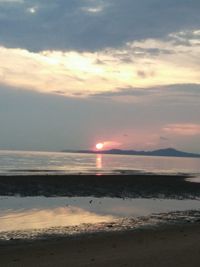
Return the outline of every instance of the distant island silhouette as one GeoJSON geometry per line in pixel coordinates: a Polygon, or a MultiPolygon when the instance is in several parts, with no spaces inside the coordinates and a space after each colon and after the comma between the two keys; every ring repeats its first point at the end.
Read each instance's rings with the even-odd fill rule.
{"type": "Polygon", "coordinates": [[[64,150],[61,152],[80,153],[84,153],[101,154],[105,154],[124,155],[132,155],[151,156],[158,156],[177,157],[185,157],[196,158],[200,158],[200,154],[191,153],[187,152],[180,151],[173,148],[164,148],[166,149],[161,149],[150,151],[145,151],[127,150],[115,149],[96,151],[98,150],[64,150]]]}

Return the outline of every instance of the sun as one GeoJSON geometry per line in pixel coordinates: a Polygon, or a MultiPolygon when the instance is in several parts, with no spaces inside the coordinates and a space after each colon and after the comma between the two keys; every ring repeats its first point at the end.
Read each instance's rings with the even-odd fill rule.
{"type": "Polygon", "coordinates": [[[97,143],[96,145],[96,149],[99,150],[103,149],[104,145],[103,143],[97,143]]]}

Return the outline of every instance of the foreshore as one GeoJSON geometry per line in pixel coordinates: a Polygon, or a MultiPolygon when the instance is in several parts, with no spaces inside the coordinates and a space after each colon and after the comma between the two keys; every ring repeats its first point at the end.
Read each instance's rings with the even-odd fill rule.
{"type": "Polygon", "coordinates": [[[39,240],[30,242],[14,241],[9,241],[9,244],[0,244],[0,266],[5,267],[9,266],[17,267],[28,266],[51,267],[55,266],[66,267],[93,266],[98,267],[102,266],[111,267],[125,266],[160,267],[168,266],[177,267],[198,267],[200,260],[200,223],[183,225],[169,225],[153,228],[141,229],[134,231],[105,233],[90,235],[83,235],[71,238],[63,238],[51,240],[39,240]]]}
{"type": "MultiPolygon", "coordinates": [[[[170,267],[195,267],[199,266],[200,258],[200,223],[199,215],[197,215],[195,221],[189,220],[184,221],[180,214],[180,219],[170,224],[166,219],[166,223],[144,227],[139,227],[135,229],[112,231],[104,231],[93,233],[86,233],[69,236],[62,235],[49,238],[31,240],[27,240],[12,238],[8,241],[4,241],[0,243],[0,267],[23,267],[27,266],[50,267],[58,266],[81,267],[98,267],[102,266],[109,267],[136,266],[147,267],[170,267]]],[[[171,175],[139,174],[121,175],[104,175],[100,176],[94,175],[43,175],[11,176],[0,176],[0,195],[11,196],[15,195],[26,196],[93,196],[102,197],[106,196],[122,198],[127,197],[138,198],[139,197],[149,198],[191,199],[200,197],[200,183],[193,183],[188,181],[189,175],[171,175]]]]}
{"type": "Polygon", "coordinates": [[[32,196],[76,196],[115,197],[129,197],[136,198],[140,197],[149,198],[181,198],[196,198],[200,197],[200,183],[193,183],[186,180],[191,176],[179,174],[175,175],[159,174],[131,174],[125,175],[121,174],[115,175],[55,175],[29,175],[7,176],[0,176],[0,195],[6,195],[13,196],[11,195],[32,196]]]}

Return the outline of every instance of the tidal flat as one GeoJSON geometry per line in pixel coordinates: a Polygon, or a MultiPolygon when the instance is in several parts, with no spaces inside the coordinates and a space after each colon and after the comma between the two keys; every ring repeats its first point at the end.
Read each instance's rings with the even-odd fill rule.
{"type": "Polygon", "coordinates": [[[199,248],[200,234],[200,183],[193,182],[194,176],[183,174],[170,174],[134,173],[127,172],[114,175],[34,175],[0,176],[0,217],[1,223],[0,234],[1,238],[0,247],[0,266],[7,266],[118,266],[170,266],[198,266],[200,258],[199,248]]]}

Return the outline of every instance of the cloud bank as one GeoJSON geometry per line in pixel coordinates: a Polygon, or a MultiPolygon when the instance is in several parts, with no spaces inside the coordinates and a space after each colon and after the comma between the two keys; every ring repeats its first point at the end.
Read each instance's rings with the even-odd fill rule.
{"type": "Polygon", "coordinates": [[[0,0],[0,42],[3,46],[10,47],[20,47],[32,51],[55,50],[63,50],[96,51],[104,49],[107,47],[120,47],[129,42],[151,38],[161,38],[173,32],[177,32],[186,29],[190,30],[196,28],[200,25],[200,15],[199,17],[200,4],[198,0],[168,0],[164,1],[156,0],[84,0],[57,0],[53,1],[45,0],[0,0]]]}
{"type": "Polygon", "coordinates": [[[37,52],[31,52],[27,50],[19,48],[14,49],[12,48],[0,47],[0,83],[6,85],[46,93],[61,94],[67,96],[81,96],[83,97],[96,94],[119,92],[123,88],[129,88],[130,91],[139,88],[143,88],[147,89],[152,87],[165,86],[175,84],[200,84],[200,78],[199,74],[200,68],[200,30],[195,30],[191,31],[181,32],[171,34],[166,36],[165,40],[159,39],[147,39],[140,41],[130,42],[123,46],[117,49],[113,48],[108,48],[97,52],[59,51],[48,50],[37,52]]]}

